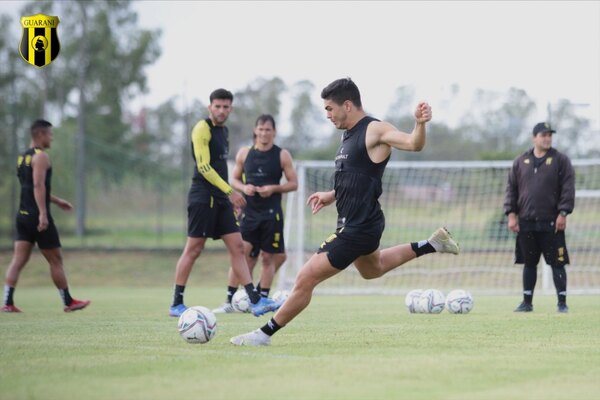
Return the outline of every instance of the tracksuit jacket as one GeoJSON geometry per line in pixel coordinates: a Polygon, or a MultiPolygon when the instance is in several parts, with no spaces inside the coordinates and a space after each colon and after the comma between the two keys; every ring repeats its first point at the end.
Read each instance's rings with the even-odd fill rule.
{"type": "Polygon", "coordinates": [[[573,211],[575,203],[575,173],[570,160],[567,156],[552,148],[548,151],[537,168],[535,166],[535,159],[532,148],[515,159],[509,174],[504,205],[504,212],[508,215],[511,211],[519,215],[519,220],[534,221],[554,221],[561,210],[569,213],[573,211]]]}

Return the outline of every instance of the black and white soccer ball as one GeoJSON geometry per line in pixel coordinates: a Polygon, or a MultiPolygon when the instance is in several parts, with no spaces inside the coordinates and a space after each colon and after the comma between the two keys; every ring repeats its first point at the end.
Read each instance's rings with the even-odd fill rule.
{"type": "Polygon", "coordinates": [[[474,302],[473,298],[470,292],[461,289],[451,290],[446,299],[446,307],[450,313],[455,314],[466,314],[470,312],[473,308],[474,302]]]}
{"type": "Polygon", "coordinates": [[[436,289],[427,289],[422,292],[419,301],[419,305],[421,312],[425,313],[438,314],[442,312],[445,307],[445,298],[444,294],[440,291],[436,289]]]}
{"type": "Polygon", "coordinates": [[[405,304],[407,308],[410,313],[421,313],[423,312],[420,306],[420,297],[423,291],[422,289],[415,289],[408,292],[405,298],[405,304]]]}
{"type": "Polygon", "coordinates": [[[194,344],[203,344],[208,342],[215,336],[217,329],[217,320],[212,311],[205,307],[201,306],[195,306],[187,309],[183,312],[179,318],[177,328],[180,335],[187,343],[194,344]]]}

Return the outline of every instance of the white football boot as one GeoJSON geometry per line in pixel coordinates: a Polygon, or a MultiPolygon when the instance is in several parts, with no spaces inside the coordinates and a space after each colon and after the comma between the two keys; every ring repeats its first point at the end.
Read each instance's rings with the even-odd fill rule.
{"type": "Polygon", "coordinates": [[[457,255],[460,251],[458,243],[452,238],[450,232],[444,227],[440,227],[429,237],[428,242],[435,248],[436,252],[443,253],[451,253],[457,255]]]}
{"type": "Polygon", "coordinates": [[[257,330],[231,338],[230,341],[233,344],[239,346],[267,346],[271,344],[271,337],[266,334],[261,330],[257,328],[257,330]]]}

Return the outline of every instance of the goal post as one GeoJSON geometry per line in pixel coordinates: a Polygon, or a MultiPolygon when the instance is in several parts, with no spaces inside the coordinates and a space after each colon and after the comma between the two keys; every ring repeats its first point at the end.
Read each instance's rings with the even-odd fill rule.
{"type": "MultiPolygon", "coordinates": [[[[482,294],[520,294],[522,290],[522,266],[514,264],[515,234],[508,231],[503,206],[507,176],[513,161],[455,161],[441,162],[426,161],[420,162],[389,162],[382,180],[383,192],[380,200],[386,219],[386,227],[379,248],[425,239],[440,226],[446,226],[461,246],[461,255],[439,254],[423,256],[404,265],[375,280],[363,280],[354,266],[317,286],[317,293],[366,294],[401,294],[417,288],[435,288],[446,291],[459,288],[482,294]]],[[[313,192],[331,190],[333,186],[334,165],[332,161],[297,161],[296,166],[298,177],[298,191],[288,194],[286,202],[286,229],[284,233],[288,257],[279,274],[277,288],[290,289],[300,268],[334,230],[336,225],[336,211],[333,204],[313,216],[306,204],[307,197],[313,192]]],[[[567,268],[569,294],[600,292],[600,159],[572,160],[576,173],[576,206],[573,214],[569,216],[566,234],[571,263],[567,268]]],[[[536,289],[537,293],[554,294],[552,276],[542,257],[538,273],[540,277],[536,289]]]]}

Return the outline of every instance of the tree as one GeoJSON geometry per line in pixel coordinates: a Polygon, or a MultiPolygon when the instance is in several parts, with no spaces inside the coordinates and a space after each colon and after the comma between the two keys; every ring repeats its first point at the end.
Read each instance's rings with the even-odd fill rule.
{"type": "Polygon", "coordinates": [[[329,140],[328,137],[319,136],[315,139],[315,134],[319,134],[323,130],[324,120],[319,109],[312,100],[315,87],[313,83],[307,80],[302,80],[293,85],[292,91],[293,93],[290,119],[291,125],[291,132],[285,139],[285,147],[296,157],[301,158],[303,152],[310,149],[314,146],[314,142],[318,141],[320,145],[329,140]]]}
{"type": "Polygon", "coordinates": [[[271,114],[277,123],[280,112],[281,104],[280,97],[286,89],[286,85],[280,78],[276,77],[270,79],[258,78],[249,84],[242,90],[234,93],[233,111],[227,123],[229,130],[229,138],[230,156],[234,156],[241,145],[253,143],[253,129],[257,117],[262,114],[271,114]]]}
{"type": "Polygon", "coordinates": [[[577,116],[576,111],[577,107],[587,107],[587,104],[575,104],[566,99],[559,99],[555,105],[548,103],[547,107],[548,115],[547,120],[557,132],[553,140],[553,146],[559,148],[572,157],[588,157],[598,151],[600,147],[591,145],[597,143],[597,141],[590,131],[590,121],[586,118],[577,116]]]}
{"type": "MultiPolygon", "coordinates": [[[[44,13],[60,16],[59,37],[61,44],[61,52],[56,60],[45,69],[44,79],[37,81],[42,84],[45,101],[57,111],[61,118],[77,118],[77,159],[77,233],[83,236],[85,229],[85,182],[90,169],[101,176],[119,179],[133,162],[130,158],[115,159],[110,146],[125,150],[132,149],[129,127],[124,123],[124,104],[138,93],[143,93],[146,89],[145,67],[157,59],[160,53],[158,42],[159,30],[142,30],[137,27],[137,15],[131,9],[131,2],[127,0],[100,0],[93,2],[43,2],[44,13]]],[[[40,12],[40,3],[34,2],[24,7],[24,13],[40,12]]]]}
{"type": "Polygon", "coordinates": [[[389,107],[385,118],[389,121],[399,121],[410,116],[412,119],[413,111],[415,92],[414,87],[410,85],[399,86],[395,91],[395,99],[389,107]]]}
{"type": "Polygon", "coordinates": [[[474,98],[467,114],[462,118],[459,130],[463,132],[466,138],[479,144],[482,152],[478,158],[497,158],[493,153],[504,156],[518,152],[527,141],[531,114],[535,109],[535,104],[523,89],[511,88],[505,93],[478,89],[475,93],[474,98]]]}

